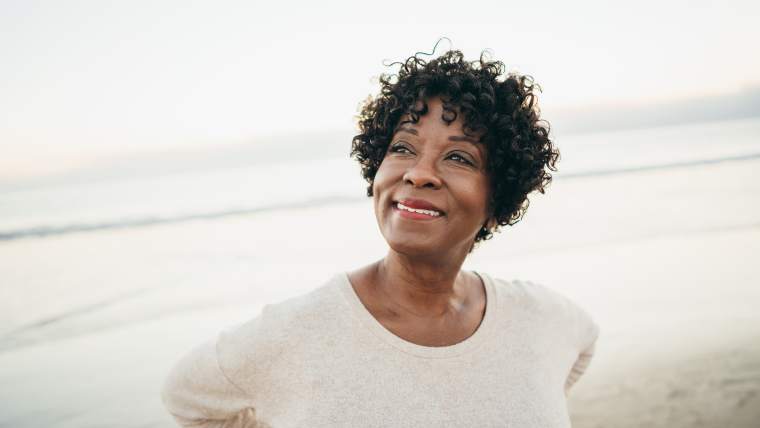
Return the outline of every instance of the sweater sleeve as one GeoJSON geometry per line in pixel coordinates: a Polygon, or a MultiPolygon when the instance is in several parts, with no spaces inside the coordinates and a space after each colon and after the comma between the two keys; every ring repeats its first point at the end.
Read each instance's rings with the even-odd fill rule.
{"type": "Polygon", "coordinates": [[[256,352],[251,346],[251,335],[256,332],[259,321],[258,317],[231,330],[223,332],[214,340],[209,341],[195,348],[177,362],[166,379],[161,394],[164,405],[181,427],[232,428],[257,427],[257,417],[252,395],[240,386],[236,375],[244,376],[251,363],[251,355],[256,352]]]}
{"type": "Polygon", "coordinates": [[[586,371],[594,355],[597,341],[599,334],[599,328],[596,322],[590,316],[587,312],[576,306],[576,314],[579,349],[579,354],[568,375],[565,385],[565,393],[567,394],[572,387],[586,371]]]}

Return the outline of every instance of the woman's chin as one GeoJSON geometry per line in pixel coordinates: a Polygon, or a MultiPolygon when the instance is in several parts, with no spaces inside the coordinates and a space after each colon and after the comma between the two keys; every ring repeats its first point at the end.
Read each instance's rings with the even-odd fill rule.
{"type": "Polygon", "coordinates": [[[440,253],[442,247],[431,242],[423,242],[405,239],[403,240],[386,240],[390,248],[396,252],[410,256],[423,256],[434,255],[440,253]]]}
{"type": "Polygon", "coordinates": [[[439,261],[450,260],[452,257],[457,258],[464,256],[469,252],[470,246],[468,245],[454,244],[450,242],[435,242],[431,241],[421,242],[411,242],[408,240],[402,240],[396,241],[385,239],[389,246],[395,253],[402,254],[408,257],[414,257],[421,260],[426,259],[434,259],[439,261]]]}

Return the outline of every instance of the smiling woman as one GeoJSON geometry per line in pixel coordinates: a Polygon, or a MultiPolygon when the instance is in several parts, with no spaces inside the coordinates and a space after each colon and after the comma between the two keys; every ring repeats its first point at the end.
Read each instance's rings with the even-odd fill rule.
{"type": "MultiPolygon", "coordinates": [[[[373,180],[372,192],[374,196],[375,210],[382,233],[389,245],[401,252],[411,252],[423,245],[449,249],[451,254],[460,254],[468,252],[473,242],[473,237],[489,218],[488,200],[490,186],[485,165],[485,149],[473,139],[465,136],[462,129],[463,122],[459,118],[450,124],[443,121],[443,101],[439,98],[433,98],[426,103],[429,113],[421,117],[418,124],[411,124],[408,118],[402,121],[373,180]],[[436,222],[419,223],[402,220],[408,218],[416,220],[421,216],[401,215],[409,209],[427,209],[439,214],[436,222]]],[[[432,218],[428,214],[421,219],[432,218]]]]}
{"type": "Polygon", "coordinates": [[[450,51],[428,62],[415,55],[402,64],[398,75],[381,77],[381,94],[363,107],[359,120],[360,133],[353,139],[352,153],[362,167],[380,230],[388,245],[386,257],[360,268],[339,274],[306,295],[265,307],[259,316],[226,331],[186,355],[170,373],[163,391],[164,403],[178,422],[185,426],[360,427],[407,426],[412,427],[471,426],[569,427],[566,393],[589,365],[599,328],[585,311],[552,290],[531,282],[508,281],[460,269],[477,242],[491,238],[499,226],[516,224],[528,208],[528,194],[548,186],[559,154],[549,137],[548,126],[540,121],[531,79],[518,75],[503,76],[503,63],[482,59],[467,63],[459,51],[450,51]]]}

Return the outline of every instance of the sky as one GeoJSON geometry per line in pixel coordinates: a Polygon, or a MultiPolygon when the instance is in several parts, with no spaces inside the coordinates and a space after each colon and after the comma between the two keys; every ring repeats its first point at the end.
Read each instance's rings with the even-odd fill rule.
{"type": "Polygon", "coordinates": [[[474,60],[484,48],[490,50],[493,58],[503,61],[509,70],[532,75],[544,90],[540,97],[543,113],[599,105],[630,105],[742,91],[760,84],[760,55],[753,54],[760,39],[760,2],[742,1],[597,1],[515,2],[503,1],[369,2],[215,1],[5,1],[0,2],[0,179],[55,173],[98,158],[128,153],[245,142],[281,134],[331,130],[352,132],[359,103],[377,90],[377,76],[391,70],[383,62],[402,59],[418,51],[430,51],[440,37],[446,36],[438,51],[453,47],[474,60]]]}

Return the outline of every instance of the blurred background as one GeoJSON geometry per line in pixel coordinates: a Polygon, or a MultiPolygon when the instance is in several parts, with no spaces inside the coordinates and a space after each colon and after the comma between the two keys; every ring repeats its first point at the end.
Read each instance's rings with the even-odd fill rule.
{"type": "Polygon", "coordinates": [[[760,427],[760,57],[755,46],[760,38],[760,3],[747,1],[531,2],[379,2],[14,1],[0,1],[0,413],[0,427],[174,426],[160,403],[159,390],[168,369],[182,354],[227,326],[254,317],[263,306],[323,285],[329,276],[379,259],[386,253],[358,167],[348,156],[359,105],[378,90],[377,76],[398,70],[384,65],[432,48],[444,35],[436,54],[453,47],[475,60],[485,48],[509,70],[533,76],[543,89],[538,101],[563,157],[547,194],[533,196],[525,219],[480,245],[465,265],[501,278],[539,281],[577,301],[595,317],[602,330],[596,357],[569,397],[575,427],[760,427]]]}

